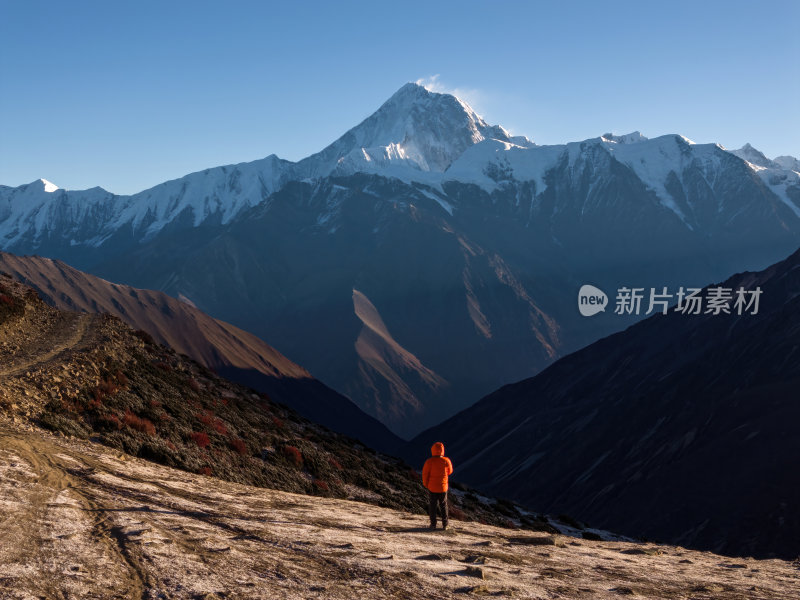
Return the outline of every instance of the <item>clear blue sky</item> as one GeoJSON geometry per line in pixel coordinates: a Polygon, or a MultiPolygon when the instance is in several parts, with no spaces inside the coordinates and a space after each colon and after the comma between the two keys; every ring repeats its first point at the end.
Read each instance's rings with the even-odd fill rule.
{"type": "Polygon", "coordinates": [[[319,2],[149,2],[0,0],[0,184],[19,185],[43,177],[71,190],[99,185],[116,193],[131,193],[206,167],[258,159],[273,153],[293,161],[320,149],[367,116],[404,83],[437,75],[439,88],[458,91],[487,119],[544,145],[639,129],[648,137],[677,132],[699,142],[718,142],[732,149],[749,142],[769,155],[800,154],[800,2],[791,0],[758,4],[751,1],[579,2],[319,2]]]}

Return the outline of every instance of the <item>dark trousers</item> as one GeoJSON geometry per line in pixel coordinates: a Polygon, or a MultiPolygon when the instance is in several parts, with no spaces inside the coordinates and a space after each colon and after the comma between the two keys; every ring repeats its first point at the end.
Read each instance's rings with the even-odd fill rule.
{"type": "Polygon", "coordinates": [[[440,513],[443,527],[448,525],[448,513],[447,492],[437,493],[429,491],[429,512],[431,527],[435,527],[437,522],[437,511],[440,513]]]}

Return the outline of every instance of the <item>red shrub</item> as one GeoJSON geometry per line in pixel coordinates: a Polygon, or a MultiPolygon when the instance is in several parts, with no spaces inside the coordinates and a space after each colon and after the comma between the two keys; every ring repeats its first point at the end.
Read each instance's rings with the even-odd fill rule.
{"type": "Polygon", "coordinates": [[[283,429],[284,427],[284,422],[279,418],[273,415],[272,420],[274,426],[279,429],[283,429]]]}
{"type": "Polygon", "coordinates": [[[154,408],[152,409],[158,408],[162,405],[161,404],[158,400],[152,399],[150,401],[149,399],[149,404],[150,408],[154,408]]]}
{"type": "Polygon", "coordinates": [[[170,372],[173,370],[172,367],[169,363],[163,361],[159,361],[155,363],[156,367],[166,372],[170,372]]]}
{"type": "Polygon", "coordinates": [[[213,421],[213,429],[221,435],[228,435],[228,430],[225,424],[218,418],[213,421]]]}
{"type": "Polygon", "coordinates": [[[203,466],[198,472],[199,474],[209,476],[212,474],[212,470],[210,466],[203,466]]]}
{"type": "Polygon", "coordinates": [[[283,447],[282,451],[284,456],[292,462],[298,467],[302,466],[303,459],[301,451],[297,448],[290,445],[288,445],[283,447]]]}
{"type": "Polygon", "coordinates": [[[337,470],[343,470],[343,466],[341,464],[335,457],[332,456],[327,459],[330,465],[330,466],[337,470]]]}
{"type": "Polygon", "coordinates": [[[197,416],[198,420],[203,424],[209,426],[211,425],[214,419],[212,411],[206,410],[197,416]]]}
{"type": "Polygon", "coordinates": [[[248,450],[245,442],[240,438],[233,438],[230,443],[231,447],[240,455],[244,455],[248,454],[248,450]]]}
{"type": "Polygon", "coordinates": [[[141,418],[128,411],[127,410],[123,418],[123,422],[125,425],[149,435],[154,435],[156,431],[152,422],[145,418],[141,418]]]}
{"type": "Polygon", "coordinates": [[[105,377],[107,378],[101,379],[97,386],[93,388],[91,392],[95,402],[94,403],[95,407],[99,406],[105,398],[111,397],[120,390],[120,386],[115,378],[111,377],[105,377]]]}
{"type": "Polygon", "coordinates": [[[325,481],[317,479],[313,481],[314,486],[318,488],[321,491],[325,492],[329,491],[329,487],[327,483],[325,481]]]}
{"type": "Polygon", "coordinates": [[[192,379],[189,382],[189,386],[192,390],[196,392],[200,392],[201,390],[201,386],[196,380],[192,379]]]}
{"type": "Polygon", "coordinates": [[[206,448],[210,444],[210,440],[208,436],[205,432],[195,432],[191,434],[192,440],[196,443],[198,447],[202,448],[206,448]]]}
{"type": "Polygon", "coordinates": [[[177,451],[177,448],[174,443],[168,440],[166,442],[166,446],[172,451],[174,452],[177,451]]]}
{"type": "Polygon", "coordinates": [[[121,386],[125,386],[128,384],[128,380],[127,376],[119,369],[115,372],[114,377],[119,385],[121,386]]]}
{"type": "Polygon", "coordinates": [[[117,429],[118,430],[122,430],[123,424],[117,415],[113,414],[102,416],[101,420],[109,426],[117,429]]]}
{"type": "Polygon", "coordinates": [[[0,302],[7,305],[12,305],[14,300],[10,297],[4,294],[0,294],[0,302]]]}

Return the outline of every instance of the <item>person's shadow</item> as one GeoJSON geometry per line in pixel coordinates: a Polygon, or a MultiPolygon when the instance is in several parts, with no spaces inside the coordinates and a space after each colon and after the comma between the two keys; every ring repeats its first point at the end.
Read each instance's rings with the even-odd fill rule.
{"type": "Polygon", "coordinates": [[[439,528],[433,530],[426,526],[408,527],[396,526],[386,527],[386,531],[393,533],[432,533],[437,532],[442,533],[442,530],[439,528]]]}

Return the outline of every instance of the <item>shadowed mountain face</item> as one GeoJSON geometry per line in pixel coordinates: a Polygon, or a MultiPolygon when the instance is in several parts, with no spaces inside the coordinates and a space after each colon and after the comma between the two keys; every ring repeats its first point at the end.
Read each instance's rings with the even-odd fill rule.
{"type": "Polygon", "coordinates": [[[404,86],[373,114],[322,151],[294,164],[272,156],[252,163],[208,169],[124,198],[100,190],[66,191],[44,182],[0,190],[0,247],[19,253],[37,253],[60,258],[104,278],[188,298],[204,311],[260,336],[401,435],[410,436],[457,412],[503,384],[533,375],[557,359],[634,321],[603,314],[587,323],[574,308],[576,292],[586,282],[603,288],[700,286],[744,269],[762,269],[800,246],[800,177],[789,158],[771,161],[749,149],[732,153],[715,144],[696,144],[676,134],[647,139],[640,134],[612,135],[556,146],[539,146],[486,123],[460,100],[412,84],[404,86]]]}
{"type": "Polygon", "coordinates": [[[223,321],[212,318],[195,307],[157,291],[138,289],[104,280],[77,270],[62,262],[38,257],[22,257],[0,252],[0,270],[36,289],[47,302],[56,308],[81,312],[112,314],[136,329],[145,331],[158,342],[190,357],[224,377],[268,394],[275,400],[290,406],[304,416],[335,430],[360,439],[371,446],[389,452],[397,451],[401,441],[378,421],[364,413],[350,401],[312,377],[309,373],[257,337],[223,321]]]}
{"type": "Polygon", "coordinates": [[[562,359],[534,378],[502,388],[456,416],[420,435],[411,446],[419,451],[432,439],[443,439],[464,480],[544,510],[567,513],[598,526],[689,546],[742,555],[796,557],[800,535],[800,479],[796,476],[800,451],[798,390],[800,386],[800,251],[762,272],[738,274],[721,285],[726,288],[762,289],[758,314],[686,315],[674,312],[652,317],[562,359]]]}

